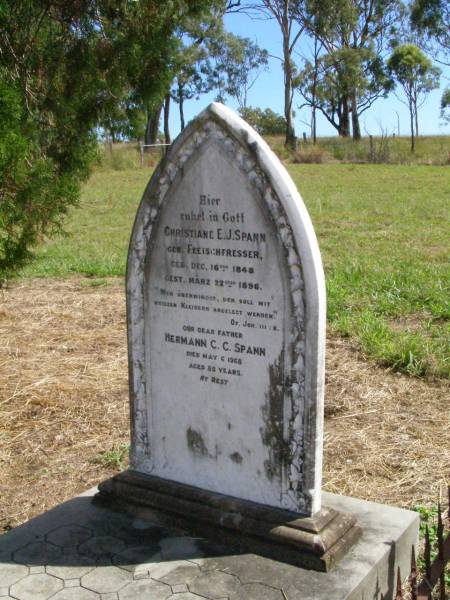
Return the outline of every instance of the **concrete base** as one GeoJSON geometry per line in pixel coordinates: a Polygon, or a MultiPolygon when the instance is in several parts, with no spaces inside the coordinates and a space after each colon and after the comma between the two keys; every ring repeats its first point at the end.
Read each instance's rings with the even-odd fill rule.
{"type": "Polygon", "coordinates": [[[397,566],[407,576],[412,545],[417,543],[419,518],[416,513],[360,500],[323,493],[323,504],[338,511],[354,514],[363,530],[363,535],[331,573],[314,572],[249,553],[242,553],[239,548],[221,545],[202,538],[194,538],[168,524],[159,513],[149,511],[145,521],[94,505],[91,500],[97,490],[93,489],[61,505],[0,537],[0,599],[35,600],[128,600],[202,600],[331,600],[379,600],[380,591],[387,599],[393,599],[397,566]]]}

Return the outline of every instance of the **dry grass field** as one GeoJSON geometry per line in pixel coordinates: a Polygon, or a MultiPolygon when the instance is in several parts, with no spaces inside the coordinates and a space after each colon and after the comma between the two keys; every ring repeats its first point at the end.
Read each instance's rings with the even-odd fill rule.
{"type": "MultiPolygon", "coordinates": [[[[128,400],[124,293],[122,279],[95,279],[77,276],[67,279],[26,279],[13,282],[8,289],[0,290],[0,530],[6,530],[97,483],[118,469],[124,446],[128,440],[128,400]]],[[[328,339],[324,479],[324,488],[331,491],[406,507],[435,505],[445,473],[450,472],[450,434],[448,381],[414,378],[387,370],[367,361],[345,339],[328,339]]]]}

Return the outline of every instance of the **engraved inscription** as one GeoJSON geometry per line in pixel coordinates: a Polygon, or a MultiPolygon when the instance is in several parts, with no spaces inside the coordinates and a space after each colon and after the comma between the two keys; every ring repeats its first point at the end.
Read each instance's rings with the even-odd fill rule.
{"type": "Polygon", "coordinates": [[[172,188],[169,201],[163,205],[156,227],[149,270],[148,302],[150,355],[149,362],[152,398],[151,415],[153,430],[152,455],[156,473],[190,483],[194,471],[196,480],[209,489],[214,489],[217,469],[229,470],[229,494],[245,497],[249,472],[266,479],[266,501],[280,503],[281,472],[267,474],[266,465],[271,455],[270,440],[265,433],[264,410],[270,379],[270,367],[287,347],[289,295],[286,291],[288,276],[283,254],[284,250],[272,218],[263,202],[256,199],[247,179],[238,167],[221,156],[218,146],[207,144],[172,188]],[[201,431],[203,443],[208,452],[192,452],[192,444],[186,447],[186,431],[201,431]],[[252,428],[244,427],[243,414],[256,425],[252,428]],[[170,436],[170,460],[167,446],[170,436]],[[180,412],[180,401],[186,409],[180,412]]]}

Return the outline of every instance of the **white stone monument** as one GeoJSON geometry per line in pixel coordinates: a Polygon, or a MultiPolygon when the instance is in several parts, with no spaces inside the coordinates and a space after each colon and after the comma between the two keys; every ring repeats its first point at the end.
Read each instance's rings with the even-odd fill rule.
{"type": "Polygon", "coordinates": [[[125,505],[156,507],[205,527],[219,525],[227,532],[238,531],[241,539],[257,542],[266,552],[286,555],[287,560],[326,570],[361,533],[353,518],[321,506],[325,320],[325,286],[320,254],[311,221],[302,200],[288,173],[260,136],[252,128],[225,106],[214,103],[198,116],[175,141],[146,188],[136,219],[129,248],[127,283],[127,297],[132,435],[130,470],[101,485],[101,494],[125,505]]]}

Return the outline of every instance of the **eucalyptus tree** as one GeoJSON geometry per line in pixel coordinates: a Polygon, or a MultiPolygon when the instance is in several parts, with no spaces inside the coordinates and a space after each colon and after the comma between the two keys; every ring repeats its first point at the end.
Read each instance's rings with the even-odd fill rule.
{"type": "Polygon", "coordinates": [[[218,96],[223,102],[227,95],[233,98],[237,101],[240,111],[246,110],[248,101],[248,95],[263,70],[268,66],[268,52],[260,47],[254,42],[248,38],[241,37],[225,31],[221,36],[216,39],[210,46],[210,78],[211,88],[217,87],[219,92],[218,96]]]}
{"type": "Polygon", "coordinates": [[[440,70],[432,64],[431,60],[416,46],[412,44],[405,44],[396,47],[388,61],[388,66],[394,78],[401,86],[406,97],[406,103],[408,107],[410,115],[411,145],[411,151],[414,152],[415,148],[415,139],[419,132],[418,119],[418,110],[425,100],[428,93],[439,86],[439,78],[440,70]]]}
{"type": "Polygon", "coordinates": [[[411,5],[411,23],[413,28],[419,32],[427,35],[431,46],[437,49],[438,53],[434,60],[446,65],[450,65],[450,3],[446,0],[414,0],[411,5]]]}
{"type": "MultiPolygon", "coordinates": [[[[308,0],[297,7],[297,17],[300,24],[305,27],[309,34],[320,41],[323,53],[320,61],[316,59],[315,64],[321,75],[321,89],[326,103],[318,106],[328,119],[333,112],[333,119],[338,118],[338,132],[345,137],[350,136],[350,121],[354,140],[361,138],[359,116],[390,89],[383,62],[402,9],[401,0],[308,0]],[[325,89],[329,83],[330,89],[325,89]]],[[[306,61],[306,66],[297,81],[303,95],[310,98],[311,61],[306,61]]]]}
{"type": "Polygon", "coordinates": [[[286,123],[285,140],[286,146],[295,147],[296,139],[293,115],[293,99],[295,90],[294,81],[296,73],[296,68],[293,57],[294,52],[305,29],[304,24],[297,19],[300,11],[300,4],[305,0],[244,0],[240,9],[253,18],[274,19],[278,25],[282,41],[282,56],[278,57],[282,63],[284,79],[284,114],[286,123]]]}

